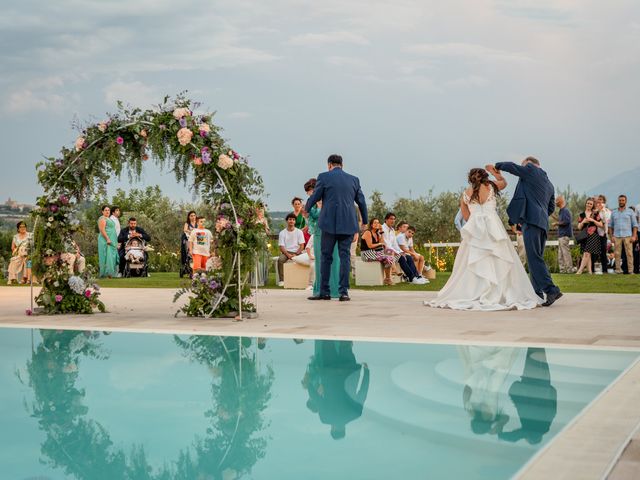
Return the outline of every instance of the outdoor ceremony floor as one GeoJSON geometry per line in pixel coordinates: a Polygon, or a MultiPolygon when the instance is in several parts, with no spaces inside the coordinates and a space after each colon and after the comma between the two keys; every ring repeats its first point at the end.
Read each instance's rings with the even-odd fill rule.
{"type": "MultiPolygon", "coordinates": [[[[272,337],[459,344],[489,344],[572,348],[627,349],[640,351],[640,294],[567,294],[552,307],[520,312],[463,312],[426,308],[421,301],[435,297],[435,292],[389,292],[352,290],[352,302],[311,302],[306,300],[307,291],[265,290],[258,297],[259,317],[239,322],[228,319],[205,319],[173,317],[178,305],[172,303],[174,289],[104,288],[102,297],[109,309],[109,313],[83,316],[26,316],[24,310],[29,307],[29,289],[0,287],[0,327],[37,328],[272,337]]],[[[632,367],[528,465],[520,478],[602,478],[623,449],[627,447],[608,478],[637,478],[640,466],[640,433],[636,429],[640,422],[640,363],[636,362],[632,367]]]]}

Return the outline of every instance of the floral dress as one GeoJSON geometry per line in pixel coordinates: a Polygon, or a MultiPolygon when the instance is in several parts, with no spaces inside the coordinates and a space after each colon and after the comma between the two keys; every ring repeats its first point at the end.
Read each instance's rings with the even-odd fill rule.
{"type": "MultiPolygon", "coordinates": [[[[582,227],[587,229],[588,237],[581,244],[581,251],[590,253],[593,255],[599,255],[601,252],[601,240],[597,230],[597,227],[593,224],[589,224],[582,227]]],[[[594,211],[592,218],[597,221],[601,221],[600,213],[594,211]]],[[[579,216],[579,222],[582,222],[586,217],[586,213],[582,212],[579,216]]]]}

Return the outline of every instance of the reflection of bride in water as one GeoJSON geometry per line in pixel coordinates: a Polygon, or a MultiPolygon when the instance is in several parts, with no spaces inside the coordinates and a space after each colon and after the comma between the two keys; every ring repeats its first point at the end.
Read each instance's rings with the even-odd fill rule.
{"type": "Polygon", "coordinates": [[[502,440],[514,442],[524,439],[531,444],[540,443],[544,435],[549,431],[557,410],[557,391],[551,384],[551,378],[545,348],[527,348],[523,373],[519,380],[512,383],[508,390],[509,396],[515,407],[520,421],[520,428],[505,432],[504,427],[509,420],[509,416],[503,413],[500,398],[503,385],[513,366],[518,349],[510,347],[472,346],[462,346],[457,348],[465,371],[465,386],[463,392],[464,407],[471,417],[471,427],[474,433],[481,434],[485,433],[496,434],[502,440]]]}
{"type": "Polygon", "coordinates": [[[500,391],[514,363],[517,353],[517,348],[485,346],[459,346],[458,350],[464,370],[463,404],[470,417],[471,427],[474,433],[481,434],[498,434],[509,420],[508,415],[504,414],[499,403],[500,391]]]}

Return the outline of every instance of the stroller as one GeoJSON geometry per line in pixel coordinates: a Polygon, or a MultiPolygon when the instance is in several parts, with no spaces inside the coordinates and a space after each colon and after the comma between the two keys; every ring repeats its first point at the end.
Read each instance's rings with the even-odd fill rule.
{"type": "Polygon", "coordinates": [[[125,244],[124,248],[125,252],[124,257],[125,265],[123,273],[123,277],[127,278],[134,277],[148,277],[148,255],[146,249],[146,244],[143,239],[134,237],[129,239],[125,244]]]}

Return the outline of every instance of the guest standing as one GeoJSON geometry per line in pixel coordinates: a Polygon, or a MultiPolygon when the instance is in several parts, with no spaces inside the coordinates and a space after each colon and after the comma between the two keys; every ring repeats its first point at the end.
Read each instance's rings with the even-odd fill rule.
{"type": "Polygon", "coordinates": [[[100,277],[107,277],[109,278],[116,277],[118,273],[118,266],[119,260],[117,247],[118,239],[115,228],[115,224],[110,217],[111,213],[109,205],[101,208],[102,215],[98,221],[99,234],[98,239],[99,271],[100,277]]]}
{"type": "Polygon", "coordinates": [[[638,225],[635,212],[627,207],[627,199],[626,195],[620,195],[618,199],[619,206],[617,210],[612,211],[609,227],[609,234],[612,238],[614,244],[615,268],[615,273],[622,273],[621,264],[621,260],[622,248],[624,247],[627,259],[628,273],[633,275],[633,245],[637,239],[637,235],[638,225]]]}
{"type": "Polygon", "coordinates": [[[181,255],[180,278],[181,278],[185,275],[190,276],[192,273],[191,263],[192,259],[189,250],[189,237],[191,233],[197,226],[197,216],[195,211],[189,211],[185,222],[183,226],[183,231],[181,235],[181,255]]]}
{"type": "Polygon", "coordinates": [[[28,265],[29,242],[31,235],[27,230],[26,222],[21,221],[16,224],[17,233],[13,237],[11,247],[12,254],[8,268],[8,284],[14,282],[18,282],[22,284],[29,282],[31,278],[31,269],[28,265]]]}
{"type": "MultiPolygon", "coordinates": [[[[320,201],[308,211],[308,229],[311,236],[310,241],[313,245],[313,252],[314,262],[311,267],[315,272],[315,278],[313,284],[313,296],[317,296],[320,294],[321,280],[321,256],[322,232],[318,224],[322,206],[322,202],[320,201]]],[[[334,248],[333,256],[333,260],[330,271],[329,288],[330,286],[330,296],[333,298],[339,298],[340,262],[337,243],[334,248]]],[[[316,179],[310,179],[304,186],[305,191],[310,197],[313,193],[316,183],[316,179]]]]}
{"type": "MultiPolygon", "coordinates": [[[[606,205],[607,200],[605,195],[601,194],[595,198],[595,207],[600,213],[601,219],[603,223],[603,227],[598,229],[598,233],[600,237],[601,245],[601,252],[599,258],[602,265],[602,269],[603,273],[607,272],[607,268],[604,268],[608,261],[607,257],[609,224],[612,212],[606,205]]],[[[592,263],[598,261],[598,257],[592,257],[592,263]]]]}
{"type": "Polygon", "coordinates": [[[114,222],[116,233],[118,236],[121,230],[121,226],[119,220],[119,219],[121,215],[121,211],[120,207],[116,206],[112,206],[111,208],[111,212],[110,219],[114,222]]]}
{"type": "Polygon", "coordinates": [[[603,228],[604,223],[600,214],[595,207],[595,202],[593,198],[588,198],[585,204],[585,210],[579,216],[578,230],[587,229],[587,236],[585,240],[581,242],[582,260],[576,274],[582,274],[583,270],[587,269],[588,273],[592,274],[592,257],[597,259],[601,252],[601,241],[598,232],[598,228],[603,228]]]}
{"type": "MultiPolygon", "coordinates": [[[[559,273],[574,273],[574,269],[569,245],[573,235],[572,228],[572,217],[570,212],[566,206],[565,198],[560,194],[556,199],[556,205],[559,209],[558,218],[556,225],[558,229],[558,253],[559,273]]],[[[602,266],[606,269],[606,264],[602,266]]]]}
{"type": "MultiPolygon", "coordinates": [[[[269,254],[269,250],[265,250],[258,252],[257,265],[257,279],[252,273],[252,284],[265,285],[268,277],[269,254]]],[[[265,214],[265,205],[261,202],[259,202],[256,207],[256,216],[255,223],[263,226],[267,237],[270,233],[270,230],[268,220],[265,214]]]]}

